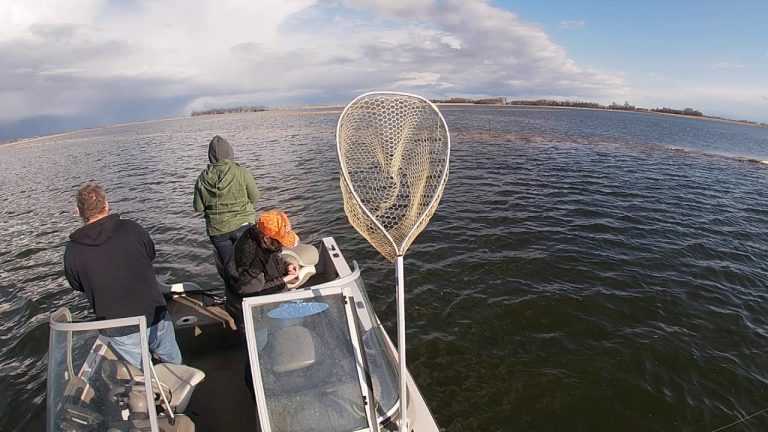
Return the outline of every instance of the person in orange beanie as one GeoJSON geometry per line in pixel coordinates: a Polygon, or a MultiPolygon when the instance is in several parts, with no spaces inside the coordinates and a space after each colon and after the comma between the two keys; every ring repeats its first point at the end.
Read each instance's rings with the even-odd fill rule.
{"type": "Polygon", "coordinates": [[[259,217],[257,223],[241,235],[234,247],[234,252],[225,265],[226,282],[226,310],[233,318],[239,330],[243,332],[242,298],[279,292],[287,288],[286,284],[296,279],[298,272],[297,265],[284,261],[280,253],[283,247],[295,247],[298,243],[298,237],[293,231],[289,220],[285,213],[275,210],[263,212],[259,217]]]}
{"type": "MultiPolygon", "coordinates": [[[[298,243],[298,236],[293,232],[289,219],[283,212],[271,210],[263,213],[259,216],[257,223],[241,235],[235,244],[233,253],[225,265],[226,310],[233,319],[242,338],[245,339],[245,334],[242,301],[244,297],[275,293],[287,289],[287,283],[298,278],[298,269],[296,265],[283,260],[281,253],[282,247],[295,247],[298,243]]],[[[245,359],[244,380],[253,400],[256,400],[251,375],[250,359],[245,359]]]]}

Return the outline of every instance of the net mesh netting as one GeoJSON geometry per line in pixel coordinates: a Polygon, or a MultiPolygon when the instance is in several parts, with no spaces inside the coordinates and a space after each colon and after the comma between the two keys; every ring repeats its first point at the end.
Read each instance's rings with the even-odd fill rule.
{"type": "Polygon", "coordinates": [[[450,139],[446,124],[435,106],[419,96],[396,93],[375,92],[363,95],[351,102],[342,113],[337,130],[337,147],[341,168],[341,186],[345,211],[351,224],[387,259],[393,261],[397,255],[402,256],[418,234],[422,231],[435,211],[448,177],[450,139]]]}

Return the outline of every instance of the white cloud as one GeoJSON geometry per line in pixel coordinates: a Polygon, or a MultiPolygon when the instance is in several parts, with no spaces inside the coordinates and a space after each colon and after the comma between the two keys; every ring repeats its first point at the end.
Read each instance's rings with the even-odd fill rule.
{"type": "MultiPolygon", "coordinates": [[[[408,19],[418,15],[428,14],[437,7],[437,0],[341,0],[340,3],[348,7],[359,10],[370,11],[383,16],[408,19]]],[[[338,3],[334,0],[325,0],[324,3],[338,3]]]]}
{"type": "MultiPolygon", "coordinates": [[[[359,54],[360,66],[368,62],[376,71],[387,71],[389,76],[398,76],[425,71],[441,74],[439,81],[433,87],[422,89],[430,96],[450,96],[452,91],[491,96],[501,95],[530,97],[547,94],[557,94],[561,97],[573,97],[595,98],[624,91],[622,76],[582,67],[568,57],[564,49],[551,41],[543,29],[520,19],[517,15],[494,7],[485,1],[469,1],[447,0],[437,3],[421,2],[408,12],[409,19],[403,25],[393,26],[388,22],[378,25],[371,22],[334,28],[336,33],[324,33],[327,38],[339,41],[335,46],[341,51],[359,54]],[[344,34],[355,34],[355,38],[344,37],[344,34]]],[[[404,85],[410,81],[400,79],[389,81],[392,86],[404,85]]],[[[347,1],[343,4],[358,7],[371,2],[355,2],[347,1]]],[[[400,2],[402,8],[410,2],[400,2]]],[[[371,78],[382,79],[374,74],[371,78]]],[[[375,1],[376,6],[385,7],[375,1]]]]}
{"type": "Polygon", "coordinates": [[[14,108],[0,111],[0,122],[43,114],[87,116],[124,103],[127,112],[133,103],[169,100],[168,115],[186,115],[192,110],[231,104],[293,104],[305,102],[346,102],[361,91],[386,88],[418,91],[428,97],[444,97],[462,94],[520,97],[557,97],[586,100],[620,98],[628,91],[621,75],[579,65],[539,27],[484,0],[275,0],[241,1],[169,0],[164,2],[91,0],[14,0],[0,4],[0,54],[4,67],[0,69],[0,106],[14,108]]]}
{"type": "Polygon", "coordinates": [[[64,2],[52,0],[11,0],[0,2],[0,41],[14,39],[31,33],[35,26],[53,23],[67,25],[80,25],[94,21],[95,13],[99,10],[103,0],[73,0],[64,2]]]}
{"type": "Polygon", "coordinates": [[[62,76],[66,76],[81,73],[85,71],[83,69],[69,68],[67,69],[47,69],[37,72],[39,76],[55,76],[57,75],[62,76]]]}
{"type": "Polygon", "coordinates": [[[442,42],[446,44],[452,48],[457,49],[457,50],[462,48],[460,39],[458,37],[451,35],[446,35],[441,38],[441,42],[442,42]]]}
{"type": "Polygon", "coordinates": [[[724,62],[719,62],[714,64],[712,67],[714,69],[740,69],[746,67],[741,63],[737,62],[723,61],[724,62]]]}
{"type": "Polygon", "coordinates": [[[577,29],[582,28],[586,26],[586,22],[582,20],[563,20],[559,22],[558,27],[565,29],[577,29]]]}
{"type": "Polygon", "coordinates": [[[421,86],[450,87],[452,86],[449,84],[441,83],[439,80],[441,74],[432,72],[414,72],[410,73],[404,73],[401,77],[402,79],[393,84],[397,87],[405,86],[404,87],[410,86],[414,87],[421,86]]]}
{"type": "Polygon", "coordinates": [[[114,77],[133,79],[171,79],[175,80],[180,79],[191,79],[196,77],[199,73],[197,69],[189,67],[183,68],[179,67],[159,66],[149,66],[145,64],[144,65],[115,70],[115,71],[109,74],[114,77]]]}

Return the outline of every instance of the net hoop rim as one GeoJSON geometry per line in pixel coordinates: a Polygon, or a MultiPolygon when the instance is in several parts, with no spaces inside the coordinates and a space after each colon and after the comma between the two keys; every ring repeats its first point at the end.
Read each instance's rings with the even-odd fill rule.
{"type": "Polygon", "coordinates": [[[345,184],[354,197],[356,202],[368,217],[370,221],[374,223],[387,238],[395,251],[396,256],[404,257],[405,251],[401,251],[402,246],[411,242],[415,231],[422,223],[424,219],[438,203],[446,184],[449,172],[451,145],[450,131],[442,114],[435,104],[423,97],[412,93],[393,91],[379,91],[366,92],[358,96],[346,105],[341,114],[337,123],[336,132],[336,139],[337,157],[339,161],[342,178],[345,184]],[[438,116],[445,131],[447,140],[446,147],[446,154],[444,170],[437,189],[429,204],[422,213],[417,221],[413,225],[405,236],[401,245],[397,245],[388,232],[371,213],[367,207],[362,203],[346,172],[346,163],[341,159],[340,132],[342,122],[347,111],[359,100],[373,95],[392,95],[405,96],[415,98],[427,103],[438,116]]]}

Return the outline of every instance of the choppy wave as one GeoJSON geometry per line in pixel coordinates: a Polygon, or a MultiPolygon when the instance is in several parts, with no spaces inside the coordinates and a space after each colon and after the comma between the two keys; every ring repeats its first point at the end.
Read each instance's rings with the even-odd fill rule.
{"type": "MultiPolygon", "coordinates": [[[[405,256],[409,365],[440,425],[448,431],[535,430],[645,430],[712,430],[768,406],[761,396],[768,379],[763,359],[768,346],[768,214],[765,140],[754,132],[723,124],[717,134],[707,132],[707,122],[697,122],[694,129],[676,119],[572,110],[479,110],[469,107],[443,110],[453,136],[451,177],[436,215],[405,256]]],[[[0,238],[0,397],[0,431],[43,429],[48,313],[63,305],[84,316],[89,309],[83,296],[67,288],[60,266],[67,234],[81,225],[73,211],[73,193],[84,180],[94,179],[105,185],[114,210],[147,226],[157,245],[156,271],[162,280],[192,280],[207,288],[219,284],[201,217],[190,208],[194,180],[206,163],[206,143],[215,132],[234,144],[237,159],[250,168],[263,192],[257,209],[279,208],[289,213],[302,239],[312,242],[333,234],[349,259],[359,261],[371,296],[386,327],[395,325],[394,269],[356,234],[343,215],[333,134],[339,110],[287,115],[264,113],[184,119],[87,131],[1,148],[0,195],[4,197],[0,238]]],[[[756,417],[746,427],[768,429],[768,417],[756,417]]]]}

